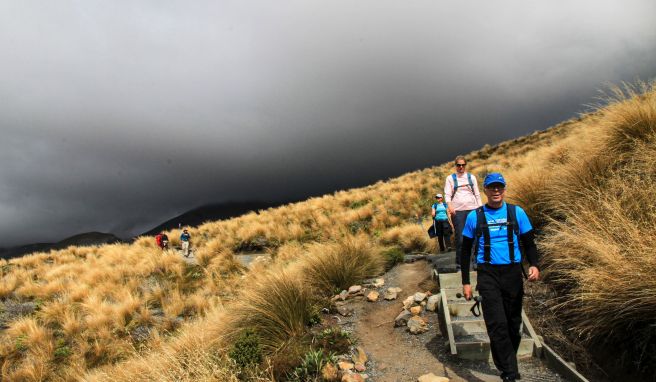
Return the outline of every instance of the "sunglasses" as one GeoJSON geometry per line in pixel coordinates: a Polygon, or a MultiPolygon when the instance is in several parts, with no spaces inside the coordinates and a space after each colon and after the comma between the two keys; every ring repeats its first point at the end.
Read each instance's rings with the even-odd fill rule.
{"type": "Polygon", "coordinates": [[[505,186],[500,184],[493,184],[491,185],[485,186],[486,189],[488,189],[496,191],[503,191],[505,190],[505,186]]]}
{"type": "Polygon", "coordinates": [[[466,162],[465,164],[456,164],[456,167],[465,167],[466,166],[466,162]]]}

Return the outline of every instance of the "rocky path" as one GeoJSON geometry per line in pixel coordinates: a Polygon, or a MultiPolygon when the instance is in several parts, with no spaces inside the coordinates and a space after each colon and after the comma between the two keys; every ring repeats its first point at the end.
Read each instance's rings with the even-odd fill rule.
{"type": "MultiPolygon", "coordinates": [[[[358,298],[349,299],[346,303],[351,314],[340,322],[343,328],[352,332],[358,340],[358,345],[364,349],[369,357],[366,372],[369,377],[367,382],[386,382],[447,381],[438,377],[446,377],[450,381],[464,381],[485,382],[500,381],[497,370],[491,362],[464,360],[451,355],[448,346],[448,341],[440,334],[437,313],[423,309],[420,317],[426,322],[428,331],[420,334],[411,334],[406,326],[395,327],[395,319],[403,308],[403,299],[418,292],[430,292],[434,294],[438,292],[437,284],[430,278],[433,264],[439,267],[452,265],[450,259],[453,253],[436,256],[431,256],[431,261],[419,260],[415,262],[398,265],[384,275],[385,286],[376,288],[370,287],[358,298]],[[387,301],[383,299],[384,291],[391,287],[398,287],[402,289],[395,300],[387,301]],[[372,289],[380,292],[380,299],[375,302],[368,302],[365,297],[372,289]],[[433,373],[436,379],[418,377],[433,373]]],[[[534,358],[520,360],[520,371],[524,377],[522,380],[548,382],[563,380],[534,358]]]]}
{"type": "Polygon", "coordinates": [[[431,373],[437,376],[447,377],[451,381],[498,381],[496,374],[489,364],[482,362],[476,365],[476,371],[462,364],[462,361],[450,355],[445,344],[446,339],[441,336],[438,325],[437,314],[429,311],[423,311],[422,316],[428,323],[428,332],[417,335],[410,334],[406,327],[394,327],[394,319],[402,309],[402,302],[404,298],[417,292],[437,292],[437,285],[431,278],[431,265],[425,261],[418,261],[413,263],[399,265],[385,275],[385,287],[399,287],[403,290],[396,301],[360,302],[358,320],[354,322],[354,332],[360,344],[368,352],[371,363],[368,372],[373,382],[416,382],[420,376],[431,373]]]}

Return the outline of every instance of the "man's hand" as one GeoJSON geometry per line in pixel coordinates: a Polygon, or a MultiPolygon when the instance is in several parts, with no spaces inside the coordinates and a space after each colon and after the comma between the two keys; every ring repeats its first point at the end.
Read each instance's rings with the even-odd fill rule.
{"type": "Polygon", "coordinates": [[[449,214],[452,216],[455,216],[456,214],[456,213],[453,207],[449,204],[447,209],[449,214]]]}
{"type": "Polygon", "coordinates": [[[471,300],[472,296],[472,292],[471,285],[469,284],[464,284],[463,287],[463,296],[464,296],[466,300],[471,300]]]}
{"type": "Polygon", "coordinates": [[[533,266],[531,266],[530,268],[529,266],[528,281],[537,281],[539,277],[539,273],[540,273],[537,267],[533,266]]]}

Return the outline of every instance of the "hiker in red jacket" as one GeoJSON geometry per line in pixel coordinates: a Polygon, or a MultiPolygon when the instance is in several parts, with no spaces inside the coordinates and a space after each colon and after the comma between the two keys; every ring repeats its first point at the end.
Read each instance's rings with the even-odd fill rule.
{"type": "Polygon", "coordinates": [[[157,246],[161,249],[164,250],[168,249],[168,237],[164,232],[160,232],[155,238],[157,246]]]}

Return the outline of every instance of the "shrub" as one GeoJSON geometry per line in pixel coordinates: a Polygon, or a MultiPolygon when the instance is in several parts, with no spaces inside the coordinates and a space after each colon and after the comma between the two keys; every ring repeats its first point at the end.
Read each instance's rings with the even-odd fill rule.
{"type": "Polygon", "coordinates": [[[228,353],[228,356],[241,368],[246,368],[246,367],[259,364],[262,360],[262,349],[259,336],[252,329],[247,329],[241,333],[228,353]]]}

